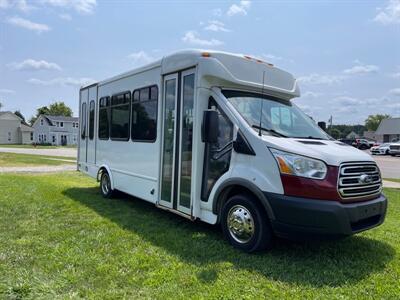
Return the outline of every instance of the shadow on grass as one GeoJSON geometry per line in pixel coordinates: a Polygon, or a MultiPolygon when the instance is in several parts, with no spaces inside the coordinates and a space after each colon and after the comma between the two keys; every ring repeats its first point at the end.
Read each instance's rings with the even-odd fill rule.
{"type": "Polygon", "coordinates": [[[305,242],[291,242],[279,239],[271,251],[250,255],[234,249],[223,239],[219,228],[200,222],[191,222],[183,218],[156,208],[153,204],[122,194],[115,199],[107,200],[101,197],[97,188],[71,188],[64,191],[66,196],[85,205],[103,217],[107,218],[125,230],[130,230],[155,246],[162,248],[186,262],[197,266],[200,270],[197,275],[198,280],[204,283],[213,283],[218,278],[219,268],[226,268],[226,263],[239,271],[246,270],[259,273],[269,279],[315,287],[329,286],[334,287],[358,282],[370,274],[384,269],[387,263],[393,259],[395,251],[391,246],[384,242],[360,236],[356,236],[337,241],[305,242]]]}

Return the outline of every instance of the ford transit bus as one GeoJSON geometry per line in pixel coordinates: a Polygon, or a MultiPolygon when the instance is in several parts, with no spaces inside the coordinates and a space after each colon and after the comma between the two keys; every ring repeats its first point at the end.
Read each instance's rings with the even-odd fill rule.
{"type": "Polygon", "coordinates": [[[290,238],[303,236],[324,237],[337,237],[348,236],[378,226],[384,221],[388,201],[383,194],[380,169],[369,155],[348,145],[335,140],[318,127],[312,119],[301,111],[295,102],[300,95],[298,83],[291,74],[268,63],[252,57],[215,51],[185,50],[166,56],[159,60],[132,71],[80,88],[80,133],[78,155],[78,170],[98,180],[101,194],[108,199],[117,190],[155,204],[159,208],[175,213],[191,220],[200,220],[210,224],[220,224],[224,235],[233,246],[248,252],[270,248],[274,236],[290,238]]]}

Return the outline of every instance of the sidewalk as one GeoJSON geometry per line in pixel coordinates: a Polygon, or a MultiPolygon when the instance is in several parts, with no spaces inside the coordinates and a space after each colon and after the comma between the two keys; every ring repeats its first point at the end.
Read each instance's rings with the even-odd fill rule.
{"type": "Polygon", "coordinates": [[[77,157],[77,149],[72,148],[54,149],[36,149],[14,148],[5,148],[0,147],[0,152],[10,153],[38,155],[53,156],[73,157],[77,157]]]}
{"type": "Polygon", "coordinates": [[[400,184],[399,182],[395,182],[386,180],[383,180],[383,187],[388,188],[395,188],[400,189],[400,184]]]}
{"type": "Polygon", "coordinates": [[[71,171],[75,171],[77,167],[72,164],[68,164],[70,165],[50,166],[41,166],[11,167],[0,167],[0,173],[15,173],[13,172],[20,173],[43,173],[56,172],[71,171]]]}

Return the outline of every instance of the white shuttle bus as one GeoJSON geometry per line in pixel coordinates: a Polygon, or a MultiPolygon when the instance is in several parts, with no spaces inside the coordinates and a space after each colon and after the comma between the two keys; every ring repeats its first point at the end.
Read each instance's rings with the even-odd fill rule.
{"type": "Polygon", "coordinates": [[[175,213],[192,220],[198,219],[211,224],[220,224],[227,240],[235,247],[250,252],[270,247],[274,237],[330,236],[335,237],[346,236],[378,226],[384,221],[388,201],[383,194],[380,171],[371,157],[359,150],[331,138],[294,104],[293,98],[301,96],[296,80],[291,74],[263,61],[248,56],[212,51],[188,50],[175,53],[153,63],[118,76],[80,88],[80,131],[78,169],[99,181],[101,194],[108,199],[117,190],[153,203],[158,207],[175,213]]]}

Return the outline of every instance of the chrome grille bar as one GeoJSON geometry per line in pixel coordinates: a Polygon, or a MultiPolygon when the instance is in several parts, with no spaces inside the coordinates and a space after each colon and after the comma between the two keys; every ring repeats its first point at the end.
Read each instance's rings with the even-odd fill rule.
{"type": "Polygon", "coordinates": [[[378,166],[373,162],[357,162],[353,163],[344,163],[339,167],[338,190],[340,195],[343,200],[349,200],[357,198],[360,199],[366,197],[380,194],[382,190],[382,184],[380,172],[378,166]]]}

